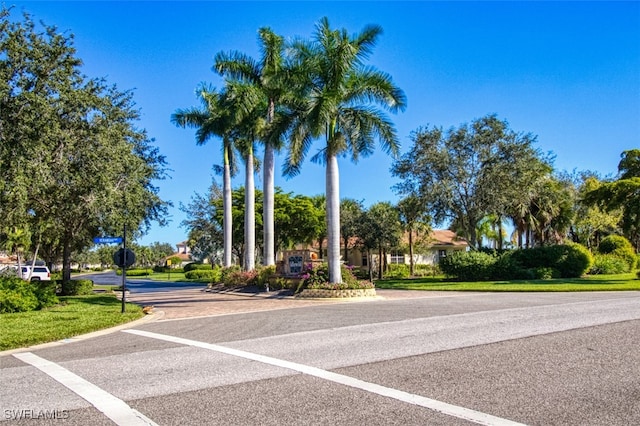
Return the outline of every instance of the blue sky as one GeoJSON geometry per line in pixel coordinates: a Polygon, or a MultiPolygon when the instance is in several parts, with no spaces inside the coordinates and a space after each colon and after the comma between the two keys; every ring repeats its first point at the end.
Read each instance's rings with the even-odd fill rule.
{"type": "MultiPolygon", "coordinates": [[[[513,130],[538,135],[537,147],[544,152],[554,152],[556,170],[593,170],[605,175],[615,175],[621,151],[640,147],[640,2],[387,2],[381,1],[211,2],[13,2],[4,2],[31,13],[35,18],[74,35],[78,55],[84,62],[83,72],[90,77],[103,77],[123,90],[133,89],[143,117],[138,126],[146,129],[170,163],[171,179],[158,182],[162,199],[173,201],[169,227],[154,227],[139,243],[163,242],[176,243],[185,239],[187,231],[179,226],[184,217],[177,206],[188,203],[193,193],[205,193],[213,176],[212,165],[221,164],[220,145],[215,139],[204,146],[195,145],[194,131],[175,128],[169,121],[175,109],[198,105],[194,89],[203,80],[221,88],[221,80],[211,69],[215,52],[238,49],[258,59],[257,30],[263,25],[288,38],[310,36],[318,19],[327,15],[332,26],[356,33],[368,24],[379,24],[384,30],[369,63],[390,74],[408,98],[407,111],[391,116],[396,125],[404,153],[411,147],[410,133],[421,126],[454,127],[493,112],[509,122],[513,130]]],[[[347,159],[340,160],[341,196],[362,200],[366,206],[379,201],[397,202],[398,198],[391,188],[397,181],[388,173],[393,160],[380,151],[354,165],[347,159]]],[[[275,184],[295,194],[324,194],[324,167],[307,161],[301,174],[289,180],[277,175],[275,184]]],[[[256,175],[256,187],[262,186],[261,175],[256,175]]],[[[241,186],[242,173],[233,185],[241,186]]]]}

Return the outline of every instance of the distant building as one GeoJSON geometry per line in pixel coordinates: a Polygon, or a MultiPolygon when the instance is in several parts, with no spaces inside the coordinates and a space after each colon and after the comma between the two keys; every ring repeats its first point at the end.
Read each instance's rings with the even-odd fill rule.
{"type": "Polygon", "coordinates": [[[176,244],[177,252],[170,255],[165,258],[164,261],[165,266],[168,259],[170,258],[177,257],[181,259],[181,265],[172,265],[170,266],[177,267],[183,266],[193,261],[191,254],[191,248],[187,245],[187,241],[184,241],[176,244]]]}
{"type": "MultiPolygon", "coordinates": [[[[414,265],[437,265],[441,259],[452,254],[457,251],[467,251],[469,247],[467,241],[457,236],[452,230],[433,230],[426,238],[422,238],[421,244],[414,244],[414,265]]],[[[308,246],[299,245],[294,249],[279,253],[278,259],[283,263],[283,272],[287,274],[293,274],[299,269],[301,264],[317,260],[318,258],[327,259],[326,249],[327,245],[325,240],[323,243],[322,256],[320,256],[318,243],[308,246]]],[[[352,238],[349,243],[346,260],[344,256],[345,252],[343,240],[341,238],[341,260],[346,264],[365,269],[370,267],[366,251],[362,251],[356,244],[357,238],[352,238]]],[[[402,248],[396,248],[386,253],[386,264],[410,264],[410,259],[408,251],[408,234],[404,235],[402,248]]],[[[372,255],[373,266],[378,265],[378,254],[376,250],[372,255]]]]}

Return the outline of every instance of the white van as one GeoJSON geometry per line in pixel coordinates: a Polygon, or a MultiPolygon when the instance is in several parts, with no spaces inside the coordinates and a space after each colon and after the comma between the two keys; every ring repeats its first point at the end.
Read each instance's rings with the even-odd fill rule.
{"type": "Polygon", "coordinates": [[[26,280],[30,278],[31,281],[50,281],[51,279],[49,270],[47,266],[35,266],[32,270],[32,266],[28,265],[29,266],[22,266],[22,272],[21,277],[26,280]]]}

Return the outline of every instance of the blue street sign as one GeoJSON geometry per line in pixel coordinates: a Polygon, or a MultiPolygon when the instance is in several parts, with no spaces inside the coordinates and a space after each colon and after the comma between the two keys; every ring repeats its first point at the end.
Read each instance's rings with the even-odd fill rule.
{"type": "Polygon", "coordinates": [[[93,239],[94,243],[99,244],[107,244],[122,243],[123,240],[122,237],[94,237],[93,239]]]}

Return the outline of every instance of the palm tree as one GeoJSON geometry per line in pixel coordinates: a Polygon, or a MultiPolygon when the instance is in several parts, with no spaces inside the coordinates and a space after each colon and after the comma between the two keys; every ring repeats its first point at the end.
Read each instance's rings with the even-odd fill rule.
{"type": "Polygon", "coordinates": [[[264,108],[263,98],[259,90],[254,86],[238,80],[227,80],[226,89],[228,101],[226,105],[233,113],[236,121],[233,133],[236,147],[240,153],[245,163],[245,200],[244,223],[244,237],[245,243],[243,269],[249,271],[255,269],[256,246],[255,229],[255,193],[254,174],[255,170],[254,147],[256,141],[265,131],[265,119],[261,116],[264,108]]]}
{"type": "Polygon", "coordinates": [[[231,178],[236,171],[233,148],[232,133],[237,120],[233,115],[226,99],[226,93],[217,91],[213,88],[202,84],[197,91],[199,97],[203,105],[199,108],[178,109],[171,117],[171,121],[177,126],[184,127],[196,128],[196,143],[201,146],[214,136],[222,139],[223,172],[223,238],[224,243],[223,267],[231,267],[232,243],[232,223],[231,178]]]}
{"type": "Polygon", "coordinates": [[[326,17],[317,24],[313,40],[309,42],[299,41],[294,44],[294,57],[308,73],[305,98],[302,105],[297,105],[290,116],[289,140],[290,144],[287,161],[284,168],[285,173],[291,176],[298,173],[302,162],[315,139],[325,135],[324,148],[311,159],[326,164],[326,190],[329,280],[334,283],[342,282],[340,263],[340,206],[338,156],[349,153],[354,162],[361,156],[365,156],[373,152],[375,140],[379,140],[381,146],[386,152],[396,155],[400,148],[394,126],[377,105],[392,112],[405,109],[406,100],[404,93],[394,85],[390,76],[364,64],[382,30],[380,26],[366,26],[360,34],[349,36],[346,30],[332,30],[326,17]]]}
{"type": "MultiPolygon", "coordinates": [[[[216,55],[214,68],[217,72],[230,78],[240,80],[255,86],[266,97],[267,101],[265,114],[267,125],[274,120],[277,104],[286,93],[290,86],[287,82],[288,75],[284,57],[284,40],[281,36],[277,35],[268,27],[259,29],[259,42],[262,55],[259,62],[240,52],[234,51],[226,53],[222,51],[216,55]]],[[[276,135],[272,137],[264,137],[263,142],[265,147],[263,165],[263,228],[264,232],[263,265],[275,265],[274,192],[274,171],[275,167],[274,152],[281,148],[280,135],[276,135]]]]}

